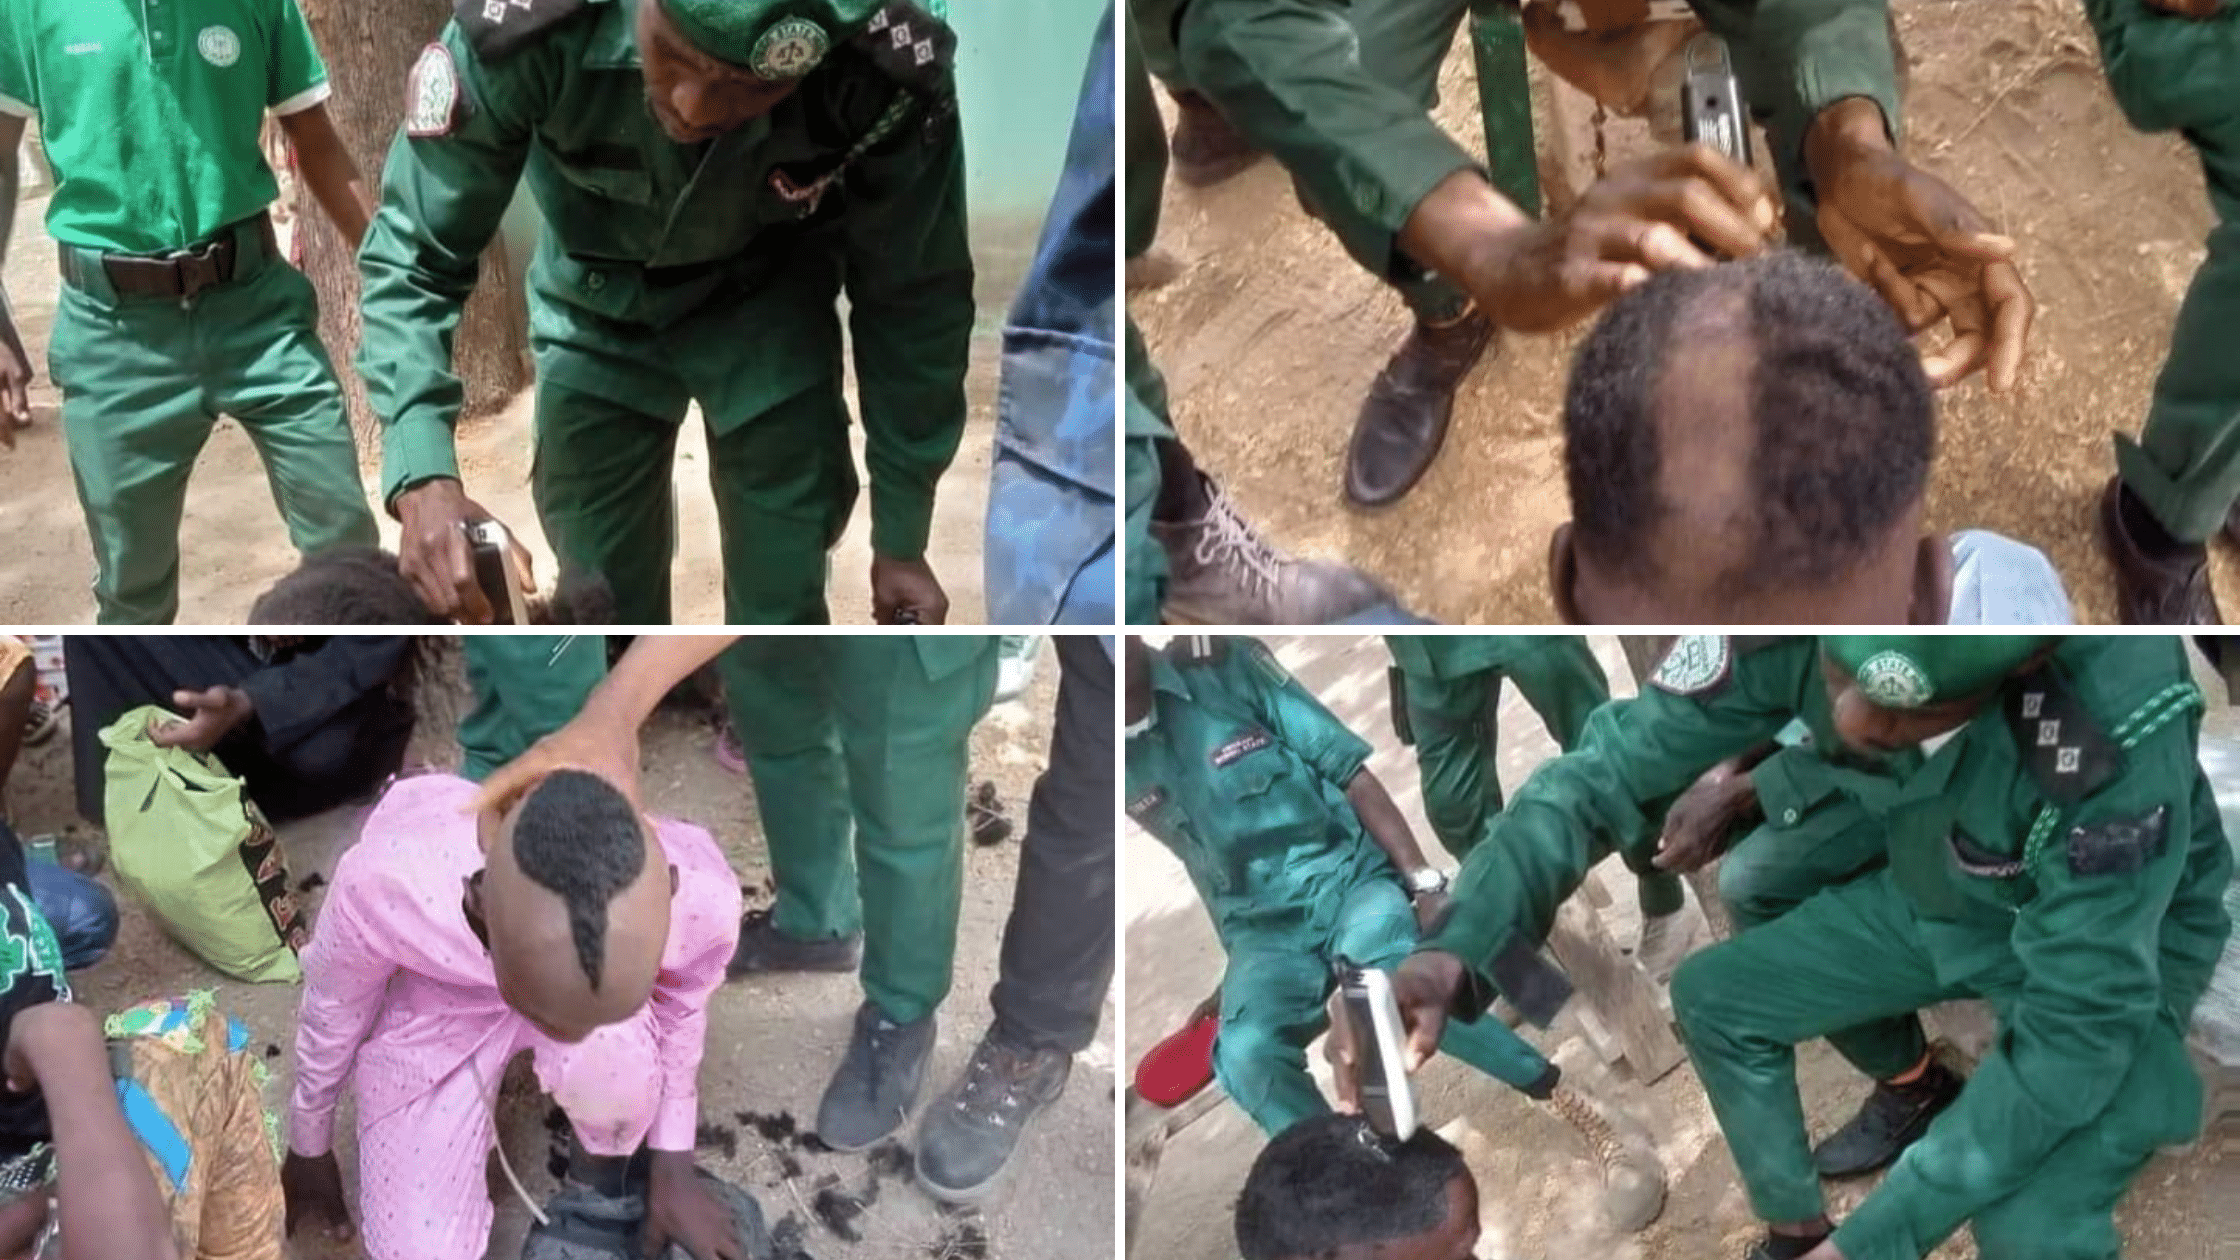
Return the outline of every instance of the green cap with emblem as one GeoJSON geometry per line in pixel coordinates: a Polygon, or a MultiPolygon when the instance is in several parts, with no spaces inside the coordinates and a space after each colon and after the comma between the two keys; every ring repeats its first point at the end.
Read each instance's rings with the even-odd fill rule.
{"type": "Polygon", "coordinates": [[[1973,696],[1991,688],[2052,639],[2044,635],[1898,634],[1894,635],[1827,635],[1819,639],[1825,656],[1856,683],[1862,695],[1875,704],[1889,709],[1911,709],[1973,696]]]}
{"type": "Polygon", "coordinates": [[[660,0],[662,11],[681,34],[702,51],[722,61],[745,68],[766,80],[787,81],[802,78],[813,70],[837,43],[857,33],[888,5],[891,0],[660,0]]]}

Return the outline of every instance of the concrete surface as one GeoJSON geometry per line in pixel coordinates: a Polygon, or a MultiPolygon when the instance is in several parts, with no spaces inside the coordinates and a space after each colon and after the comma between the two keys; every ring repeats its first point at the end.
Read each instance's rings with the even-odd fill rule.
{"type": "MultiPolygon", "coordinates": [[[[1668,1171],[1671,1189],[1662,1217],[1641,1235],[1614,1235],[1599,1217],[1597,1170],[1567,1127],[1501,1084],[1442,1056],[1417,1077],[1424,1120],[1457,1140],[1479,1183],[1484,1235],[1476,1255],[1484,1260],[1586,1256],[1620,1260],[1692,1260],[1739,1255],[1757,1232],[1717,1126],[1691,1069],[1683,1066],[1647,1089],[1620,1074],[1597,1083],[1614,1103],[1647,1128],[1668,1171]]],[[[1174,1029],[1220,979],[1223,955],[1178,861],[1131,822],[1124,830],[1122,922],[1126,973],[1125,1068],[1129,1073],[1150,1045],[1174,1029]]],[[[1168,1141],[1140,1218],[1131,1255],[1139,1260],[1230,1260],[1235,1255],[1231,1207],[1263,1139],[1244,1114],[1225,1102],[1168,1141]]],[[[2240,1252],[2240,1132],[2217,1132],[2187,1151],[2166,1153],[2148,1165],[2117,1214],[2129,1255],[2138,1260],[2221,1260],[2240,1252]]],[[[1384,673],[1389,657],[1378,637],[1266,636],[1286,666],[1375,748],[1369,765],[1398,801],[1429,857],[1450,869],[1424,819],[1412,751],[1398,746],[1391,730],[1384,673]]],[[[1843,1122],[1867,1091],[1864,1081],[1821,1042],[1801,1049],[1798,1075],[1810,1125],[1820,1134],[1843,1122]]],[[[1512,794],[1557,748],[1515,688],[1505,688],[1499,712],[1501,781],[1512,794]]],[[[1566,1016],[1551,1033],[1528,1029],[1525,1036],[1566,1066],[1583,1058],[1584,1045],[1566,1016]]],[[[1616,696],[1637,690],[1614,637],[1591,639],[1616,696]]],[[[1860,1200],[1872,1182],[1833,1186],[1830,1206],[1839,1216],[1860,1200]]],[[[1976,1251],[1965,1230],[1932,1253],[1938,1260],[1966,1260],[1976,1251]]],[[[1631,942],[1628,897],[1618,897],[1611,929],[1621,943],[1631,942]]],[[[1330,1088],[1319,1042],[1309,1056],[1326,1094],[1330,1088]]],[[[1613,858],[1614,888],[1630,886],[1613,858]]]]}
{"type": "MultiPolygon", "coordinates": [[[[714,998],[701,1077],[704,1166],[752,1191],[774,1227],[791,1217],[802,1232],[796,1250],[776,1260],[971,1260],[1109,1256],[1115,1234],[1114,1018],[1109,997],[1097,1043],[1077,1059],[1068,1089],[1029,1133],[1017,1162],[977,1211],[944,1214],[912,1181],[873,1173],[869,1155],[817,1154],[793,1139],[763,1137],[758,1129],[813,1128],[816,1103],[840,1055],[861,991],[853,975],[807,975],[732,983],[714,998]],[[858,1223],[863,1240],[847,1242],[812,1218],[810,1205],[829,1176],[843,1194],[877,1193],[858,1223]]],[[[128,902],[123,930],[110,957],[71,978],[83,1001],[103,1008],[207,986],[248,1025],[275,1072],[266,1103],[283,1114],[292,1080],[295,986],[253,986],[223,978],[166,937],[153,917],[128,902]]],[[[750,784],[713,761],[713,732],[705,717],[664,711],[650,724],[643,745],[643,788],[652,807],[709,827],[729,855],[753,906],[768,904],[769,870],[750,784]]],[[[928,1097],[949,1085],[982,1035],[1017,866],[1016,839],[969,853],[953,991],[941,1011],[940,1035],[928,1078],[928,1097]]],[[[1045,761],[1058,680],[1055,658],[1046,646],[1034,684],[1022,699],[997,707],[974,733],[972,777],[993,780],[1021,833],[1031,784],[1045,761]]],[[[8,817],[26,837],[76,823],[67,732],[24,755],[9,785],[8,817]]],[[[554,1190],[546,1110],[523,1056],[507,1075],[500,1102],[501,1140],[529,1193],[541,1201],[554,1190]]],[[[294,880],[325,879],[356,834],[365,809],[345,808],[280,829],[294,880]]],[[[494,1170],[491,1184],[499,1209],[489,1260],[515,1258],[530,1219],[494,1170]]],[[[455,766],[454,715],[424,715],[410,765],[455,766]]],[[[353,1105],[346,1091],[337,1132],[340,1155],[356,1206],[353,1105]]],[[[299,1239],[293,1260],[348,1260],[361,1252],[299,1239]]],[[[322,892],[305,894],[315,922],[322,892]]],[[[914,1150],[915,1126],[897,1136],[914,1150]]]]}

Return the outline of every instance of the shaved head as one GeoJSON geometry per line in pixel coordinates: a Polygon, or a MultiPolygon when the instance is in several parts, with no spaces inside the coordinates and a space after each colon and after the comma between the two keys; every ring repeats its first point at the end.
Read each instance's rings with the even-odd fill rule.
{"type": "Polygon", "coordinates": [[[579,1040],[597,1027],[632,1017],[649,998],[667,939],[673,876],[634,806],[620,790],[590,772],[560,769],[539,782],[502,816],[485,821],[487,871],[480,896],[498,984],[509,1005],[559,1040],[579,1040]]]}

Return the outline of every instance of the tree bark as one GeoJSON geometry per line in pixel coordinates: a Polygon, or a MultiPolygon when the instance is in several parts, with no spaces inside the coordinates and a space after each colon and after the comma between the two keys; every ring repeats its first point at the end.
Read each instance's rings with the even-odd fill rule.
{"type": "MultiPolygon", "coordinates": [[[[407,83],[412,65],[453,14],[449,0],[300,0],[327,65],[334,93],[327,105],[337,131],[377,197],[385,159],[405,116],[407,83]]],[[[501,240],[483,254],[480,283],[467,306],[454,348],[454,368],[465,384],[465,418],[501,410],[530,380],[526,311],[501,240]]],[[[358,274],[354,257],[299,178],[295,183],[297,257],[321,297],[321,336],[343,370],[353,428],[362,444],[377,444],[378,428],[368,406],[360,378],[346,366],[356,356],[360,331],[358,274]]]]}

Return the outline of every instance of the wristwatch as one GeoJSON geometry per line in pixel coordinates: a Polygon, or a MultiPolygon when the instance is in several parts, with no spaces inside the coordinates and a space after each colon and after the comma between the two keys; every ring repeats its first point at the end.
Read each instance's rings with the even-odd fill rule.
{"type": "Polygon", "coordinates": [[[1405,883],[1412,898],[1443,893],[1448,889],[1448,879],[1445,873],[1434,867],[1424,866],[1410,873],[1406,878],[1405,883]]]}

